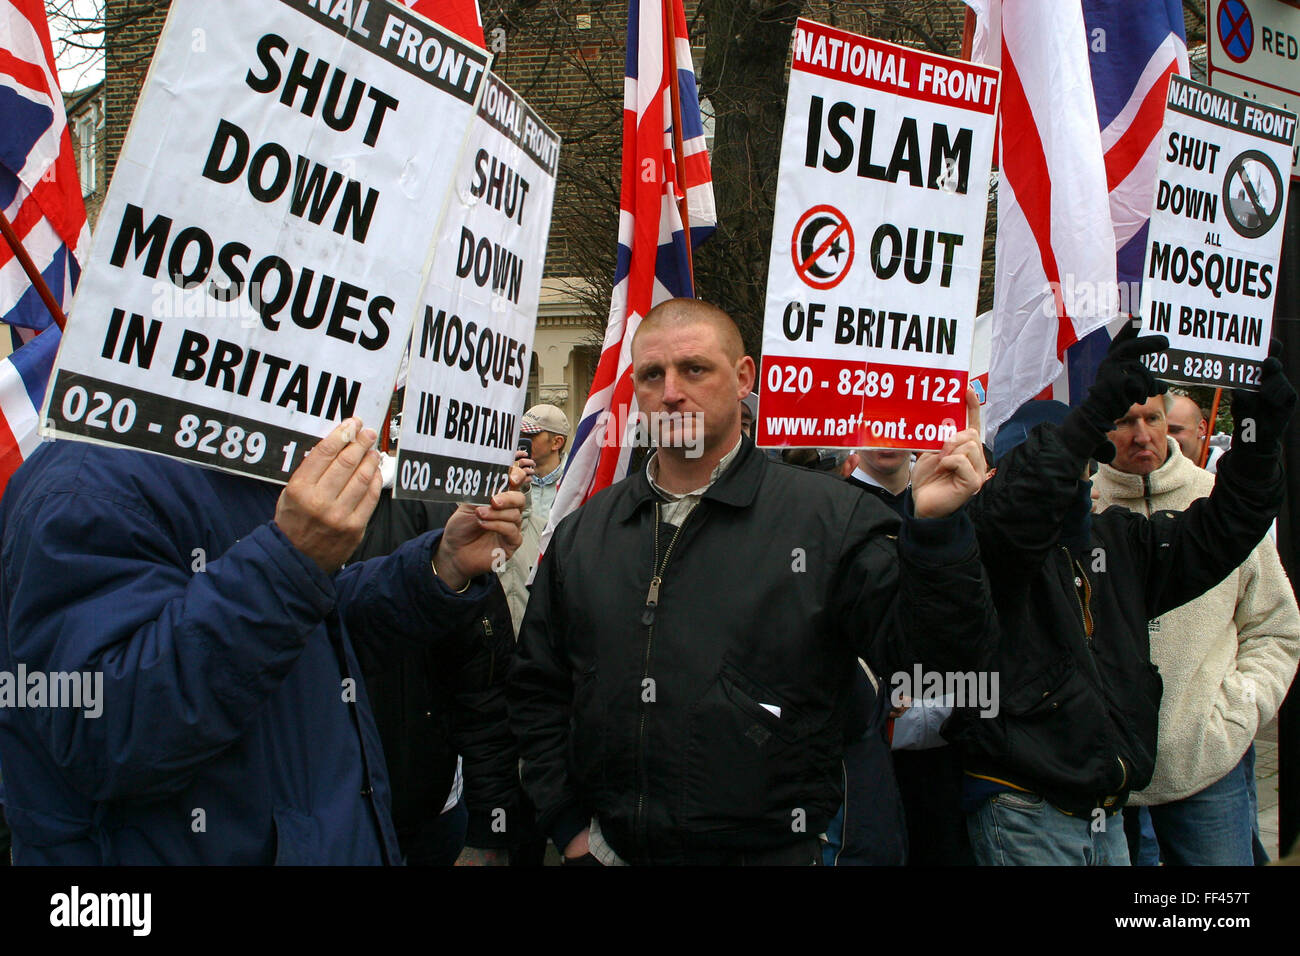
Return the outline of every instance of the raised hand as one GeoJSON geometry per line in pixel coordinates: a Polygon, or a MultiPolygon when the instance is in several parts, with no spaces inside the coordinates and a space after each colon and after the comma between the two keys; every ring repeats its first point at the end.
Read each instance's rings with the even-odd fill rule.
{"type": "Polygon", "coordinates": [[[1108,463],[1114,459],[1116,448],[1106,435],[1115,428],[1116,420],[1123,417],[1133,404],[1143,404],[1152,396],[1164,393],[1168,387],[1156,380],[1143,360],[1145,356],[1166,350],[1169,346],[1168,338],[1162,335],[1138,336],[1139,320],[1133,319],[1117,334],[1098,370],[1096,378],[1084,399],[1070,414],[1062,426],[1062,435],[1067,446],[1078,456],[1108,463]]]}
{"type": "Polygon", "coordinates": [[[1166,392],[1167,386],[1157,381],[1143,360],[1145,356],[1167,350],[1169,346],[1168,337],[1161,335],[1138,336],[1136,320],[1127,324],[1111,343],[1106,356],[1099,367],[1096,379],[1084,402],[1112,427],[1115,420],[1125,415],[1132,405],[1145,403],[1148,398],[1166,392]]]}
{"type": "Polygon", "coordinates": [[[969,426],[944,443],[943,450],[920,455],[913,469],[911,482],[914,513],[917,518],[944,517],[960,509],[982,486],[986,469],[980,437],[980,408],[978,398],[973,388],[968,388],[965,396],[969,426]]]}
{"type": "Polygon", "coordinates": [[[1297,393],[1285,375],[1281,361],[1282,341],[1274,337],[1270,343],[1269,355],[1261,365],[1261,375],[1258,392],[1234,390],[1232,394],[1232,410],[1234,422],[1233,448],[1267,456],[1274,454],[1297,402],[1297,393]]]}
{"type": "Polygon", "coordinates": [[[438,551],[433,560],[438,575],[451,590],[461,590],[472,577],[495,570],[502,556],[509,557],[522,544],[521,523],[525,497],[519,489],[528,477],[517,463],[510,472],[510,490],[495,495],[488,506],[460,505],[447,521],[438,551]]]}
{"type": "Polygon", "coordinates": [[[328,575],[336,571],[361,542],[368,521],[378,501],[382,484],[379,469],[380,455],[373,448],[377,435],[374,430],[362,427],[360,419],[350,418],[339,425],[309,453],[294,472],[277,502],[274,521],[294,546],[310,558],[328,575]]]}

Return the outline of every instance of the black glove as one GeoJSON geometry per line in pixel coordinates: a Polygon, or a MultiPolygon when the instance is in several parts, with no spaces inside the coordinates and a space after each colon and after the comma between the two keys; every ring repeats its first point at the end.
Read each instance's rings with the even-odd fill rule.
{"type": "Polygon", "coordinates": [[[1167,386],[1157,381],[1147,366],[1141,360],[1143,356],[1167,350],[1169,346],[1168,338],[1162,335],[1138,336],[1138,319],[1128,323],[1112,342],[1084,401],[1071,412],[1062,426],[1062,436],[1068,448],[1081,459],[1093,458],[1106,464],[1115,458],[1115,447],[1105,436],[1114,429],[1116,420],[1124,416],[1132,405],[1145,403],[1150,397],[1165,393],[1167,386]]]}
{"type": "Polygon", "coordinates": [[[1249,457],[1272,459],[1278,455],[1280,441],[1297,401],[1297,392],[1285,376],[1281,362],[1282,342],[1274,337],[1270,344],[1269,355],[1261,365],[1261,377],[1259,390],[1255,392],[1236,390],[1232,391],[1232,411],[1234,422],[1233,449],[1249,457]]]}

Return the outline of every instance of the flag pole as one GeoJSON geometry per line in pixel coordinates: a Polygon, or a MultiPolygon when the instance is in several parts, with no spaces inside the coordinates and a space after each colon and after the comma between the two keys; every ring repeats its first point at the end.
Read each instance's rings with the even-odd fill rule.
{"type": "Polygon", "coordinates": [[[66,317],[48,287],[4,213],[0,210],[0,232],[9,245],[61,332],[65,330],[66,317]]]}
{"type": "Polygon", "coordinates": [[[1209,419],[1205,441],[1199,457],[1198,467],[1205,468],[1210,450],[1210,439],[1214,434],[1219,406],[1221,401],[1223,388],[1216,388],[1209,419]]]}
{"type": "MultiPolygon", "coordinates": [[[[676,55],[675,13],[671,0],[663,0],[666,27],[666,63],[668,68],[673,130],[673,150],[677,173],[676,182],[679,186],[683,181],[684,167],[682,151],[682,132],[679,82],[676,55]]],[[[687,189],[682,186],[682,197],[677,203],[683,227],[683,239],[686,250],[686,258],[693,295],[695,290],[687,189]]]]}
{"type": "Polygon", "coordinates": [[[976,22],[975,11],[968,6],[965,11],[965,15],[961,51],[960,58],[967,61],[971,59],[976,22]]]}

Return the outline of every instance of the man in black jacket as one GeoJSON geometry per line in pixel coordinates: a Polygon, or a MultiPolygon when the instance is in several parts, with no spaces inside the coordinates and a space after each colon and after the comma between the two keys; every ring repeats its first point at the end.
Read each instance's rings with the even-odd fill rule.
{"type": "MultiPolygon", "coordinates": [[[[389,773],[395,830],[405,861],[411,865],[449,865],[459,858],[465,863],[506,863],[508,851],[533,838],[532,813],[519,782],[517,752],[508,722],[504,683],[516,645],[509,607],[501,582],[493,574],[482,606],[456,639],[407,650],[402,656],[385,658],[358,653],[389,773]]],[[[384,488],[353,562],[390,554],[407,541],[444,525],[457,506],[451,503],[393,499],[390,489],[384,488]]]]}
{"type": "Polygon", "coordinates": [[[961,509],[982,480],[982,454],[971,429],[919,461],[913,477],[913,508],[902,523],[880,503],[835,478],[770,462],[740,433],[739,405],[755,376],[730,316],[697,300],[672,300],[650,310],[632,342],[633,377],[640,411],[678,416],[657,432],[660,447],[645,470],[603,491],[560,523],[538,571],[507,693],[526,783],[543,825],[569,860],[644,863],[812,863],[820,857],[819,836],[840,802],[839,762],[846,705],[859,654],[883,674],[918,658],[938,669],[977,666],[996,631],[971,525],[961,509]]]}
{"type": "Polygon", "coordinates": [[[1030,402],[999,430],[997,469],[970,508],[994,594],[1002,634],[993,668],[1000,673],[1001,701],[996,717],[958,711],[945,725],[944,734],[962,747],[970,835],[978,862],[989,865],[1129,863],[1120,811],[1130,791],[1146,787],[1153,769],[1162,679],[1150,661],[1147,621],[1209,590],[1242,562],[1265,534],[1283,497],[1279,439],[1297,398],[1275,357],[1265,361],[1259,393],[1234,393],[1233,410],[1238,429],[1212,494],[1182,512],[1158,512],[1149,518],[1117,507],[1092,516],[1088,460],[1110,461],[1115,450],[1105,436],[1131,407],[1162,391],[1141,359],[1169,346],[1164,336],[1134,339],[1130,328],[1116,340],[1083,404],[1071,411],[1058,403],[1030,402]]]}

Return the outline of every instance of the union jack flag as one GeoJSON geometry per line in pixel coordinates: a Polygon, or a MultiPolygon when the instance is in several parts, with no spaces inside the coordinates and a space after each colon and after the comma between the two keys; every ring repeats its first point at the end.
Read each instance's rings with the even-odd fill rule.
{"type": "MultiPolygon", "coordinates": [[[[1083,13],[1090,41],[1089,58],[1106,168],[1112,222],[1115,233],[1121,326],[1127,314],[1138,314],[1148,226],[1154,193],[1155,175],[1169,76],[1189,74],[1183,13],[1180,0],[1151,0],[1137,5],[1128,0],[1083,0],[1083,13]]],[[[1065,372],[1055,386],[1053,397],[1074,405],[1082,400],[1109,345],[1112,329],[1101,327],[1068,350],[1065,372]]]]}
{"type": "Polygon", "coordinates": [[[465,39],[481,47],[486,46],[481,16],[476,0],[402,0],[404,5],[436,22],[465,39]]]}
{"type": "MultiPolygon", "coordinates": [[[[78,250],[88,247],[89,232],[44,9],[40,0],[0,0],[0,207],[57,301],[66,307],[79,276],[78,250]]],[[[60,332],[8,243],[0,240],[0,320],[12,326],[21,349],[0,365],[0,490],[36,441],[37,412],[43,399],[44,385],[58,345],[60,332]]]]}
{"type": "Polygon", "coordinates": [[[1111,338],[1107,326],[1117,327],[1128,311],[1136,311],[1168,75],[1188,70],[1181,5],[1177,0],[1055,0],[1051,5],[1030,0],[966,0],[977,16],[972,59],[1004,67],[1004,92],[1002,104],[997,271],[987,423],[994,428],[1029,397],[1078,402],[1087,391],[1111,338]],[[1022,84],[1021,75],[1042,80],[1022,84]]]}
{"type": "Polygon", "coordinates": [[[554,525],[594,494],[625,476],[632,447],[620,440],[636,410],[631,377],[630,345],[641,319],[654,305],[673,297],[694,297],[690,252],[717,228],[712,182],[682,0],[631,0],[629,6],[624,101],[622,178],[617,262],[609,318],[601,355],[541,544],[543,552],[554,525]]]}

